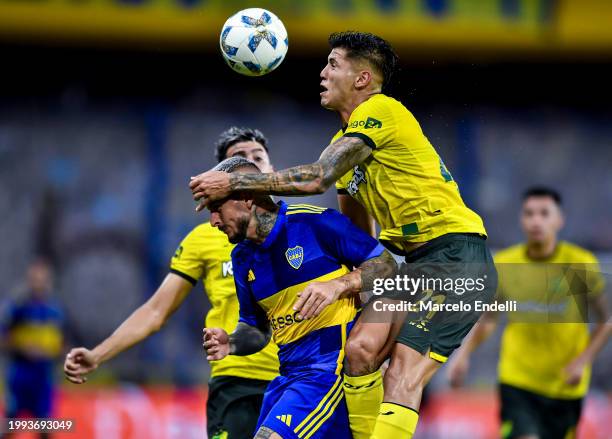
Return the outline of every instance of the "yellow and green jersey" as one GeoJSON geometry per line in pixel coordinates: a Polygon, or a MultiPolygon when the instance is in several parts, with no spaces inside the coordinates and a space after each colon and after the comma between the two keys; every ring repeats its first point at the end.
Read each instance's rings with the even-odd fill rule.
{"type": "MultiPolygon", "coordinates": [[[[239,306],[235,288],[231,257],[231,252],[234,247],[228,240],[225,234],[206,222],[194,228],[182,241],[171,261],[171,271],[186,279],[195,285],[198,279],[202,278],[205,291],[210,301],[212,306],[206,317],[205,322],[206,327],[221,327],[229,333],[234,331],[238,322],[239,314],[239,306]]],[[[211,377],[222,376],[230,376],[266,380],[272,380],[277,376],[279,367],[277,355],[278,348],[275,344],[271,343],[261,351],[249,356],[228,356],[221,361],[211,361],[211,377]]]]}
{"type": "Polygon", "coordinates": [[[372,150],[372,154],[365,160],[338,180],[336,186],[340,193],[348,193],[362,205],[381,227],[379,239],[390,241],[401,248],[403,242],[424,242],[448,233],[472,233],[487,235],[481,218],[464,204],[455,181],[432,145],[424,134],[414,116],[398,101],[383,94],[375,94],[354,109],[346,126],[335,135],[332,142],[343,136],[361,138],[372,150]]]}
{"type": "Polygon", "coordinates": [[[584,305],[588,296],[600,294],[604,286],[604,279],[600,273],[597,258],[587,250],[566,242],[559,242],[553,256],[543,261],[534,261],[528,257],[526,244],[520,244],[498,252],[495,257],[499,278],[499,288],[498,293],[500,300],[516,300],[518,312],[509,314],[508,321],[502,336],[499,369],[500,382],[556,399],[574,399],[583,397],[589,388],[590,368],[586,369],[579,384],[575,386],[566,385],[564,368],[584,351],[589,342],[589,330],[584,315],[584,305]]]}

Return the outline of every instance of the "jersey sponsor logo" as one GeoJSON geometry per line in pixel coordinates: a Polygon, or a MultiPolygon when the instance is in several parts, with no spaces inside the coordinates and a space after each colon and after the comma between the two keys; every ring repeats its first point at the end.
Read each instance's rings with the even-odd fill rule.
{"type": "Polygon", "coordinates": [[[177,259],[180,259],[181,256],[183,251],[183,247],[181,244],[176,250],[173,257],[177,259]]]}
{"type": "Polygon", "coordinates": [[[232,261],[230,260],[231,261],[226,261],[222,262],[222,276],[223,278],[231,276],[233,276],[233,270],[232,261]]]}
{"type": "Polygon", "coordinates": [[[275,317],[269,320],[270,322],[270,326],[274,331],[279,330],[292,325],[302,322],[304,320],[299,318],[299,312],[296,311],[292,314],[287,314],[289,315],[279,317],[275,317]]]}
{"type": "Polygon", "coordinates": [[[285,255],[288,262],[295,270],[299,269],[303,261],[304,251],[302,247],[298,245],[294,247],[286,249],[285,255]]]}
{"type": "Polygon", "coordinates": [[[347,190],[350,195],[355,195],[359,190],[359,185],[362,183],[367,183],[365,177],[365,172],[360,169],[359,165],[354,166],[354,172],[353,176],[347,186],[347,190]]]}
{"type": "Polygon", "coordinates": [[[276,416],[276,418],[288,426],[291,426],[292,415],[290,414],[286,415],[280,415],[276,416]]]}
{"type": "Polygon", "coordinates": [[[350,124],[349,124],[347,128],[355,128],[362,127],[365,129],[378,128],[382,128],[382,122],[372,117],[368,117],[366,120],[354,121],[350,124]]]}
{"type": "Polygon", "coordinates": [[[252,269],[249,269],[247,279],[250,283],[251,282],[255,281],[255,277],[254,273],[252,269]]]}

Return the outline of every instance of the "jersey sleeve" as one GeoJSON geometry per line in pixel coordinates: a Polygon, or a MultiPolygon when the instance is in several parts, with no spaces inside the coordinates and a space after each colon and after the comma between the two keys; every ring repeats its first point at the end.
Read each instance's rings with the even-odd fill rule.
{"type": "Polygon", "coordinates": [[[205,261],[202,255],[202,250],[204,243],[204,239],[200,235],[197,227],[183,239],[172,258],[170,265],[170,271],[182,277],[194,285],[204,274],[205,261]]]}
{"type": "Polygon", "coordinates": [[[348,217],[332,209],[328,209],[316,217],[313,227],[317,240],[323,249],[331,255],[337,258],[339,262],[349,267],[356,267],[367,260],[381,255],[385,248],[375,239],[366,233],[351,222],[348,217]]]}
{"type": "Polygon", "coordinates": [[[346,129],[344,133],[344,137],[358,137],[373,150],[382,148],[394,139],[397,132],[397,127],[390,106],[383,100],[376,100],[371,98],[358,106],[351,115],[346,129]]]}
{"type": "Polygon", "coordinates": [[[266,329],[268,325],[268,321],[262,308],[257,304],[248,284],[248,280],[249,268],[244,262],[240,255],[240,251],[237,246],[232,253],[232,262],[236,292],[239,304],[239,321],[261,329],[266,329]]]}

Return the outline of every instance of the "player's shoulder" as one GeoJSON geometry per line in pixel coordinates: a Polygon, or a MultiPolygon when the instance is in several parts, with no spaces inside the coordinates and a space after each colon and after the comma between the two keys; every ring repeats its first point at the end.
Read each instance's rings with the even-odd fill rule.
{"type": "Polygon", "coordinates": [[[320,215],[331,209],[325,207],[308,204],[291,204],[287,206],[285,214],[288,218],[295,219],[302,219],[303,217],[310,218],[314,215],[320,215]]]}
{"type": "Polygon", "coordinates": [[[524,243],[520,243],[498,250],[500,251],[495,252],[494,259],[496,263],[510,263],[519,262],[525,259],[526,247],[524,243]]]}
{"type": "Polygon", "coordinates": [[[212,226],[210,223],[206,222],[207,223],[202,223],[194,227],[184,238],[183,242],[196,242],[199,244],[208,241],[226,241],[227,239],[226,235],[221,231],[217,228],[212,226]]]}
{"type": "Polygon", "coordinates": [[[564,262],[592,263],[597,263],[598,261],[596,256],[592,252],[585,248],[575,244],[565,241],[561,241],[559,244],[562,256],[565,260],[564,262]]]}
{"type": "Polygon", "coordinates": [[[231,252],[231,256],[234,270],[236,270],[237,266],[248,263],[248,262],[252,257],[255,252],[252,244],[249,240],[245,240],[235,245],[231,252]]]}

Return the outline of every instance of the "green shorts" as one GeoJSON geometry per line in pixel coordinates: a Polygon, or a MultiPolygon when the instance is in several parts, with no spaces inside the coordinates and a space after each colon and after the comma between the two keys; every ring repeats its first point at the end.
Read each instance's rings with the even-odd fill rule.
{"type": "Polygon", "coordinates": [[[582,407],[582,399],[566,400],[548,398],[532,392],[500,383],[501,415],[502,423],[500,435],[501,439],[511,439],[528,435],[534,435],[541,439],[575,439],[576,428],[578,424],[582,407]]]}
{"type": "Polygon", "coordinates": [[[209,382],[208,400],[206,405],[207,413],[207,431],[209,439],[253,439],[263,399],[263,395],[269,383],[268,381],[251,379],[229,376],[219,376],[212,378],[209,382]]]}
{"type": "Polygon", "coordinates": [[[485,238],[475,234],[451,233],[434,239],[406,255],[405,262],[400,270],[400,276],[408,276],[416,280],[421,280],[421,287],[410,296],[416,311],[409,313],[397,337],[397,341],[416,350],[422,354],[429,353],[430,357],[439,362],[445,362],[454,350],[459,347],[462,341],[481,315],[483,306],[492,302],[497,288],[497,274],[492,257],[485,243],[485,238]]]}

